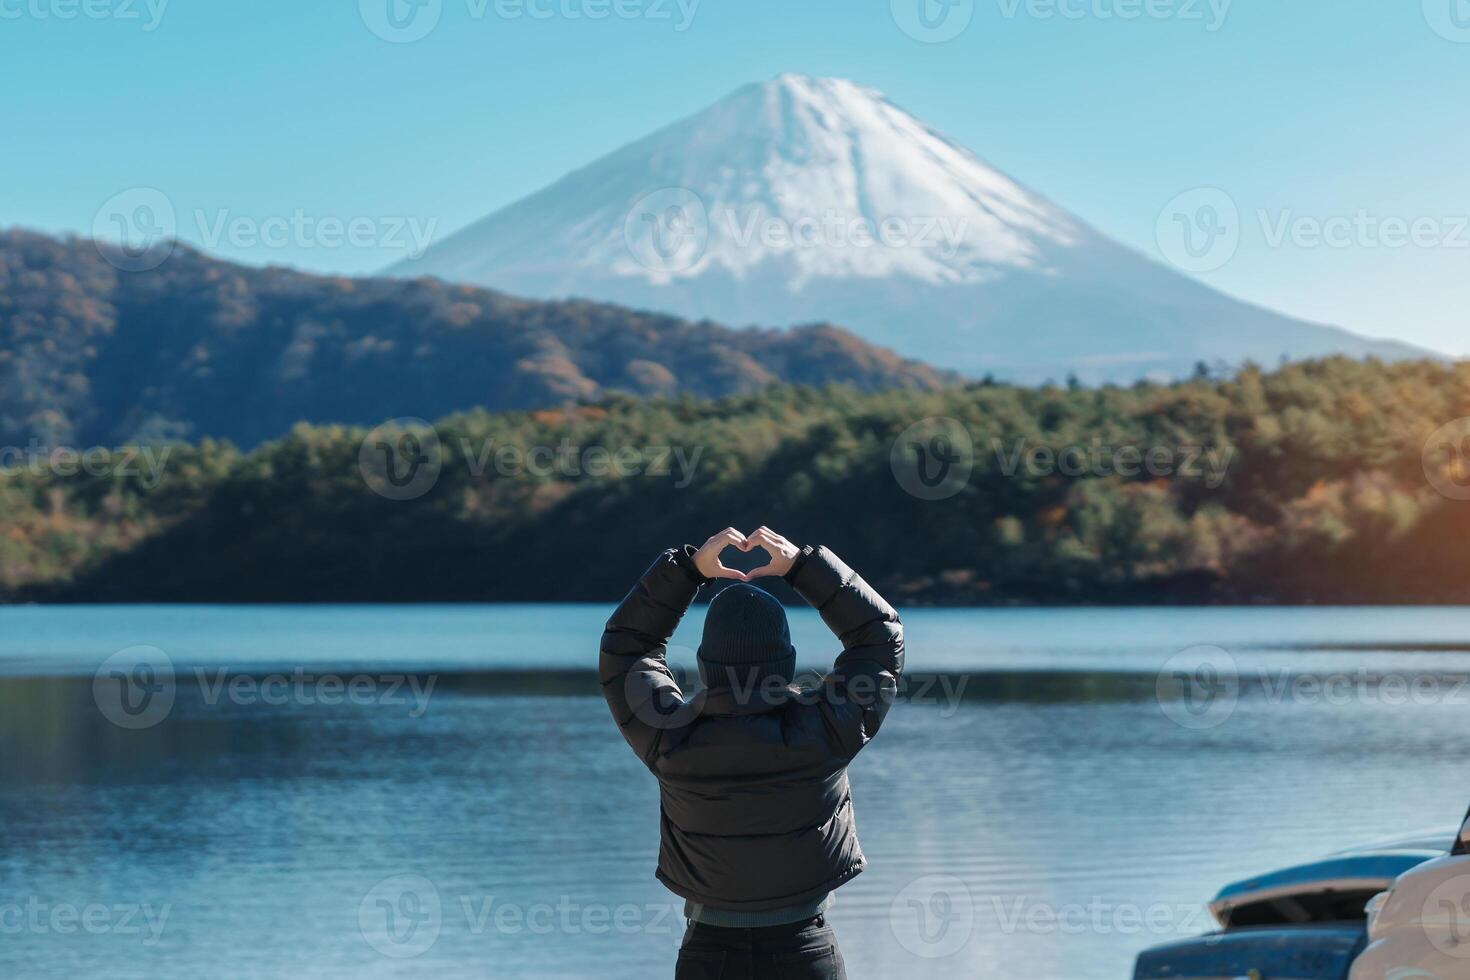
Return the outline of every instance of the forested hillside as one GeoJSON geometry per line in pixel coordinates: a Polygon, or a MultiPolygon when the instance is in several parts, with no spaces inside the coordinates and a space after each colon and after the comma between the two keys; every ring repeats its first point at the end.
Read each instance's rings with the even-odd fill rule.
{"type": "MultiPolygon", "coordinates": [[[[932,392],[780,388],[718,401],[613,399],[568,409],[454,415],[436,424],[438,476],[409,500],[374,491],[362,465],[387,442],[355,428],[302,426],[246,455],[217,442],[173,447],[153,481],[139,464],[129,476],[93,466],[91,475],[60,476],[48,466],[19,467],[0,481],[0,581],[12,598],[115,600],[608,600],[616,597],[662,546],[701,538],[719,526],[771,524],[803,542],[828,542],[900,602],[966,603],[1095,601],[1462,602],[1470,600],[1470,503],[1452,498],[1469,473],[1459,444],[1425,445],[1431,432],[1470,413],[1470,365],[1378,364],[1336,359],[1163,386],[1093,389],[975,384],[932,392]],[[954,419],[972,441],[971,472],[943,499],[925,500],[906,489],[894,443],[916,421],[935,416],[954,419]]],[[[411,452],[427,459],[422,433],[411,452]]]]}
{"type": "Polygon", "coordinates": [[[637,395],[714,397],[756,391],[774,383],[844,383],[870,390],[892,387],[937,388],[948,376],[860,340],[839,328],[818,325],[794,330],[733,329],[591,302],[536,302],[429,279],[409,281],[320,277],[282,268],[254,268],[218,261],[181,245],[154,270],[121,272],[90,241],[0,230],[0,445],[116,445],[135,440],[224,438],[248,448],[281,435],[297,422],[368,424],[399,415],[432,419],[477,407],[495,410],[556,406],[624,392],[637,395]]]}

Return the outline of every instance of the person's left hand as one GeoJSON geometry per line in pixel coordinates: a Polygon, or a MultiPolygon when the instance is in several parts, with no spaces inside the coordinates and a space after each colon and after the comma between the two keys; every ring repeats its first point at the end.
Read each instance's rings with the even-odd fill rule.
{"type": "Polygon", "coordinates": [[[739,546],[742,550],[748,552],[757,548],[765,550],[772,558],[768,564],[746,573],[743,578],[747,581],[766,576],[784,576],[789,573],[801,549],[785,538],[764,525],[745,538],[739,546]]]}

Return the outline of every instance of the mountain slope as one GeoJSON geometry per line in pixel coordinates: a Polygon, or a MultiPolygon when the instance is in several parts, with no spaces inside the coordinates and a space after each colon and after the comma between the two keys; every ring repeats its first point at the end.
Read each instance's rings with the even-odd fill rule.
{"type": "Polygon", "coordinates": [[[688,393],[705,397],[753,391],[776,382],[847,383],[862,388],[936,388],[953,378],[926,366],[907,361],[830,326],[812,326],[795,332],[735,330],[588,302],[542,303],[440,282],[319,277],[279,268],[258,269],[217,261],[181,245],[159,269],[142,273],[119,273],[89,241],[0,230],[0,445],[112,445],[138,438],[224,437],[249,446],[280,435],[296,422],[371,424],[398,415],[432,418],[473,407],[512,409],[552,406],[622,391],[640,395],[688,393]]]}
{"type": "Polygon", "coordinates": [[[868,89],[843,80],[786,75],[743,88],[707,109],[602,158],[388,270],[392,275],[426,275],[546,298],[581,296],[735,323],[793,324],[817,320],[841,323],[867,339],[932,363],[1029,381],[1074,372],[1087,380],[1126,380],[1150,373],[1180,374],[1201,361],[1277,360],[1340,353],[1396,358],[1426,356],[1421,350],[1294,319],[1230,298],[1112,241],[868,89]]]}

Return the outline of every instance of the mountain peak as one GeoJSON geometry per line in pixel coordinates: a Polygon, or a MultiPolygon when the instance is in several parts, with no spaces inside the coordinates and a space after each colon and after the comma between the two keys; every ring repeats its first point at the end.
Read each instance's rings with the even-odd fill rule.
{"type": "Polygon", "coordinates": [[[872,100],[886,101],[886,97],[880,91],[860,84],[852,80],[834,76],[815,76],[797,72],[782,72],[760,86],[768,90],[775,90],[798,97],[812,98],[827,97],[852,98],[864,98],[872,100]]]}
{"type": "Polygon", "coordinates": [[[785,93],[801,97],[814,97],[822,93],[845,93],[883,100],[884,96],[880,91],[848,79],[836,76],[823,76],[791,71],[776,74],[765,81],[753,81],[740,86],[715,104],[748,92],[775,93],[785,93]]]}
{"type": "Polygon", "coordinates": [[[618,276],[658,285],[718,273],[751,286],[774,275],[797,290],[818,280],[900,277],[934,284],[982,281],[998,267],[1029,268],[1042,265],[1046,250],[1075,242],[1082,227],[1059,210],[899,108],[877,91],[847,80],[788,73],[743,87],[703,110],[631,144],[456,237],[398,273],[430,269],[436,274],[479,282],[488,263],[520,278],[551,266],[606,269],[618,276]],[[661,255],[679,229],[658,226],[668,213],[688,224],[685,248],[661,255]]]}
{"type": "Polygon", "coordinates": [[[1305,324],[1232,300],[1117,244],[869,88],[847,79],[785,73],[738,89],[695,114],[635,141],[455,235],[392,272],[405,275],[432,275],[546,299],[578,295],[713,320],[784,325],[816,321],[842,322],[867,339],[946,366],[1027,380],[1076,373],[1085,380],[1130,379],[1149,373],[1183,373],[1198,362],[1369,351],[1391,356],[1408,348],[1378,347],[1341,331],[1305,324]]]}

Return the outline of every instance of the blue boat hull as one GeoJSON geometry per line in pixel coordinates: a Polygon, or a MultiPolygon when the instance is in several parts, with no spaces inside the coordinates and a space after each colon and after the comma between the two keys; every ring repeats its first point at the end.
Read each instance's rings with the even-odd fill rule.
{"type": "Polygon", "coordinates": [[[1134,980],[1232,980],[1244,977],[1259,977],[1274,980],[1347,980],[1352,963],[1366,945],[1366,926],[1365,922],[1237,929],[1156,947],[1138,956],[1134,980]]]}

